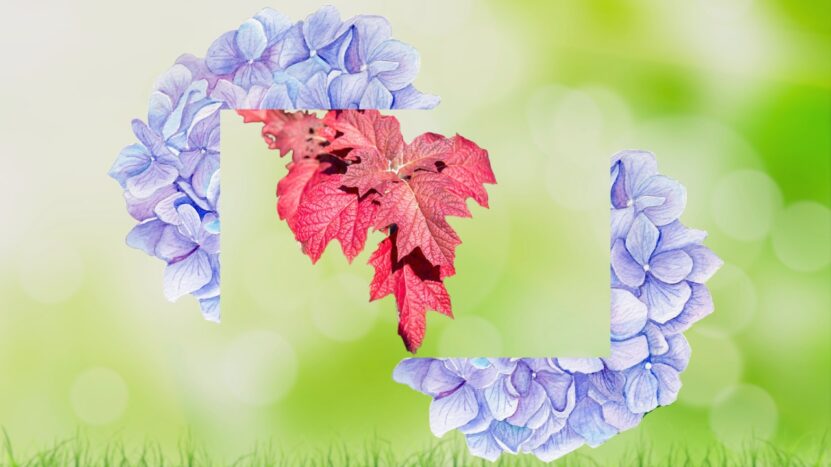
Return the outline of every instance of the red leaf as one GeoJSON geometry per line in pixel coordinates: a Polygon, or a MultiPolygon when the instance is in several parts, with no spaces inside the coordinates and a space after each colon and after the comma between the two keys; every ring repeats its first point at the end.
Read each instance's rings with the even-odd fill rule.
{"type": "Polygon", "coordinates": [[[297,161],[314,157],[325,151],[331,140],[336,135],[332,129],[324,125],[322,120],[315,115],[307,112],[287,112],[279,110],[237,110],[239,114],[243,116],[246,123],[255,122],[264,122],[265,124],[262,130],[263,137],[270,149],[277,149],[282,157],[292,151],[292,160],[297,161]]]}
{"type": "Polygon", "coordinates": [[[447,216],[471,217],[465,201],[470,197],[487,208],[488,196],[484,185],[495,183],[487,152],[461,136],[450,138],[427,132],[405,145],[397,119],[372,111],[329,111],[323,120],[305,112],[289,113],[278,111],[239,111],[247,120],[265,122],[263,133],[271,148],[293,153],[288,175],[278,183],[278,215],[286,220],[306,254],[316,263],[331,240],[338,240],[349,262],[363,250],[370,226],[389,234],[368,261],[376,270],[370,286],[370,300],[376,300],[388,295],[395,295],[399,317],[399,332],[408,350],[414,353],[423,343],[427,310],[435,310],[452,318],[451,302],[442,280],[455,274],[455,248],[462,242],[447,220],[447,216]]]}
{"type": "Polygon", "coordinates": [[[455,247],[462,242],[444,217],[449,215],[467,217],[471,215],[462,197],[448,191],[448,180],[439,173],[425,172],[417,172],[407,181],[401,181],[390,184],[380,200],[381,205],[374,226],[379,230],[392,225],[397,226],[399,258],[410,253],[416,248],[420,248],[427,260],[438,266],[452,265],[455,257],[455,247]]]}
{"type": "Polygon", "coordinates": [[[370,286],[371,301],[393,294],[396,300],[399,317],[398,333],[402,338],[408,351],[415,353],[422,343],[424,338],[426,325],[426,311],[434,310],[452,318],[450,297],[441,279],[440,268],[429,263],[418,250],[396,262],[396,234],[394,233],[379,244],[377,249],[370,258],[369,263],[375,267],[375,275],[370,286]]]}
{"type": "Polygon", "coordinates": [[[330,111],[324,118],[324,123],[341,134],[332,143],[332,150],[364,148],[375,148],[387,159],[392,160],[399,157],[404,147],[404,143],[398,120],[392,116],[383,116],[376,110],[359,111],[351,110],[349,111],[330,111]]]}
{"type": "Polygon", "coordinates": [[[372,225],[378,206],[374,199],[376,195],[360,198],[354,190],[342,189],[342,175],[324,175],[318,183],[308,187],[296,212],[293,229],[296,238],[303,246],[303,251],[315,262],[319,259],[329,242],[336,238],[340,243],[344,254],[350,262],[363,250],[367,238],[368,228],[372,225]]]}
{"type": "Polygon", "coordinates": [[[294,230],[294,218],[303,194],[308,186],[313,183],[316,174],[325,169],[320,167],[322,164],[316,159],[305,159],[297,162],[292,162],[288,164],[288,174],[278,182],[276,193],[278,198],[277,209],[280,219],[286,220],[290,227],[294,230]]]}

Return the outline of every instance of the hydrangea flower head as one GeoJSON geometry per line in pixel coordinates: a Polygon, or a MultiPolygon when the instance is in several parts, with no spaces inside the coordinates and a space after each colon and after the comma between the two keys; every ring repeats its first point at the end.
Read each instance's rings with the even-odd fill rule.
{"type": "Polygon", "coordinates": [[[206,318],[215,321],[220,319],[219,216],[220,109],[431,108],[438,104],[438,97],[421,94],[411,85],[419,70],[419,56],[412,47],[392,39],[389,23],[380,16],[360,16],[342,21],[335,7],[325,6],[302,21],[295,22],[273,9],[264,9],[232,31],[226,32],[211,44],[205,58],[185,54],[156,81],[149,102],[146,122],[137,119],[131,124],[138,142],[125,147],[119,154],[108,174],[122,185],[129,214],[139,222],[128,235],[126,243],[166,262],[163,280],[165,296],[172,301],[189,294],[197,298],[206,318]]]}
{"type": "Polygon", "coordinates": [[[611,246],[611,351],[608,357],[586,358],[437,359],[415,358],[401,361],[392,378],[432,397],[430,412],[430,429],[439,437],[455,428],[465,434],[471,454],[494,461],[503,453],[529,453],[549,462],[584,445],[598,446],[616,434],[636,426],[646,413],[675,401],[681,386],[680,375],[690,360],[690,347],[681,333],[713,310],[712,300],[704,284],[723,264],[703,243],[706,233],[685,228],[678,219],[686,203],[686,191],[678,182],[658,174],[654,156],[648,152],[630,151],[613,156],[611,170],[612,241],[611,246]]]}

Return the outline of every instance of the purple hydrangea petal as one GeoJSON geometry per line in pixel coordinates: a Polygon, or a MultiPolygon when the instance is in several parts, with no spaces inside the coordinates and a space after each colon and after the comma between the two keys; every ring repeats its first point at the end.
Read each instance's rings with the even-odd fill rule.
{"type": "Polygon", "coordinates": [[[629,292],[624,290],[616,289],[612,289],[611,294],[611,338],[614,340],[621,340],[630,338],[641,331],[644,327],[648,318],[648,314],[646,305],[629,292]]]}
{"type": "Polygon", "coordinates": [[[418,73],[420,66],[420,59],[417,51],[411,46],[396,40],[387,40],[371,52],[368,58],[369,65],[368,69],[371,75],[377,77],[387,89],[394,91],[402,89],[411,84],[418,73]]]}
{"type": "Polygon", "coordinates": [[[498,379],[492,386],[485,388],[483,394],[489,410],[496,420],[504,420],[516,411],[519,403],[519,396],[514,392],[509,390],[507,377],[503,377],[498,379]]]}
{"type": "Polygon", "coordinates": [[[218,323],[220,322],[221,315],[220,310],[220,297],[216,296],[208,299],[203,299],[199,301],[203,316],[206,320],[218,323]]]}
{"type": "Polygon", "coordinates": [[[502,447],[497,443],[490,431],[484,431],[484,432],[466,435],[467,444],[471,454],[492,461],[496,461],[500,456],[503,451],[502,447]]]}
{"type": "Polygon", "coordinates": [[[646,368],[646,365],[639,365],[627,371],[626,376],[626,382],[624,390],[627,408],[634,413],[646,413],[656,408],[658,404],[657,395],[658,382],[651,370],[646,368]]]}
{"type": "Polygon", "coordinates": [[[309,58],[310,52],[303,34],[303,23],[298,23],[285,33],[280,44],[274,47],[279,47],[279,58],[276,58],[280,68],[285,69],[294,64],[309,58]]]}
{"type": "Polygon", "coordinates": [[[673,367],[676,371],[681,372],[685,369],[689,361],[691,352],[689,344],[686,339],[682,334],[668,335],[667,339],[669,346],[669,351],[662,355],[653,358],[653,364],[661,363],[673,367]]]}
{"type": "Polygon", "coordinates": [[[377,78],[372,80],[371,80],[359,102],[359,108],[364,109],[388,109],[392,106],[393,100],[393,95],[377,78]]]}
{"type": "Polygon", "coordinates": [[[129,247],[139,249],[152,256],[155,256],[156,247],[161,239],[165,226],[164,222],[153,219],[146,222],[141,223],[135,226],[129,233],[126,240],[129,247]]]}
{"type": "Polygon", "coordinates": [[[648,196],[663,199],[662,204],[648,206],[643,208],[643,212],[654,223],[659,226],[668,224],[677,219],[683,211],[686,205],[686,189],[676,181],[664,176],[655,176],[647,180],[638,187],[638,197],[644,197],[648,196]]]}
{"type": "Polygon", "coordinates": [[[181,234],[176,226],[171,225],[167,225],[162,234],[161,238],[156,247],[155,255],[168,262],[174,262],[183,258],[190,254],[198,248],[198,245],[191,240],[181,234]]]}
{"type": "Polygon", "coordinates": [[[381,44],[391,38],[391,28],[389,23],[386,18],[379,16],[373,16],[363,15],[354,18],[351,26],[354,32],[353,37],[346,54],[345,61],[345,68],[350,73],[355,73],[364,71],[370,52],[374,50],[381,44]]]}
{"type": "Polygon", "coordinates": [[[693,260],[684,250],[674,250],[658,254],[652,257],[649,262],[651,274],[663,282],[670,284],[675,284],[685,279],[690,274],[693,269],[693,260]]]}
{"type": "Polygon", "coordinates": [[[440,97],[433,95],[425,94],[419,91],[413,85],[409,85],[399,90],[393,91],[393,102],[392,109],[416,109],[429,110],[435,108],[440,102],[440,97]]]}
{"type": "Polygon", "coordinates": [[[303,24],[303,34],[306,42],[311,50],[315,51],[328,45],[334,40],[341,27],[340,15],[335,7],[328,5],[321,8],[307,18],[303,24]]]}
{"type": "Polygon", "coordinates": [[[566,408],[568,404],[570,391],[574,385],[572,383],[573,379],[571,375],[566,373],[556,373],[549,371],[541,371],[537,373],[535,381],[543,388],[552,406],[552,409],[558,412],[563,412],[566,408]]]}
{"type": "Polygon", "coordinates": [[[646,274],[642,265],[635,261],[622,240],[617,240],[611,250],[611,266],[618,280],[630,287],[638,287],[642,285],[645,279],[646,274]]]}
{"type": "Polygon", "coordinates": [[[440,437],[452,430],[460,427],[466,424],[472,420],[477,416],[479,408],[475,395],[472,389],[466,385],[463,385],[448,395],[435,399],[431,402],[430,411],[430,426],[431,430],[436,436],[440,437]]]}
{"type": "Polygon", "coordinates": [[[519,399],[518,405],[516,411],[505,420],[514,425],[521,426],[525,426],[534,415],[539,411],[543,404],[547,399],[547,395],[542,386],[532,381],[527,390],[519,399]]]}
{"type": "Polygon", "coordinates": [[[145,147],[139,144],[133,144],[122,149],[109,171],[108,175],[118,181],[125,188],[126,182],[129,178],[137,175],[146,170],[151,161],[150,155],[145,147]]]}
{"type": "Polygon", "coordinates": [[[183,296],[189,294],[198,290],[210,281],[212,276],[212,272],[209,259],[207,253],[198,249],[185,258],[174,263],[168,265],[164,274],[164,293],[166,298],[172,302],[183,296]]]}
{"type": "Polygon", "coordinates": [[[422,384],[423,391],[434,396],[438,396],[455,390],[464,383],[464,380],[459,376],[448,370],[442,360],[433,360],[433,361],[422,384]]]}
{"type": "Polygon", "coordinates": [[[695,246],[687,249],[686,252],[691,256],[693,265],[688,280],[698,283],[703,283],[709,280],[715,273],[723,265],[723,261],[718,257],[709,249],[703,246],[695,246]]]}
{"type": "Polygon", "coordinates": [[[131,177],[126,180],[126,187],[130,194],[139,198],[145,198],[151,196],[154,192],[171,184],[175,181],[178,176],[178,172],[176,168],[169,165],[159,163],[158,161],[151,161],[143,172],[131,177]]]}
{"type": "Polygon", "coordinates": [[[550,462],[567,454],[581,447],[584,443],[584,439],[568,426],[562,429],[553,435],[545,442],[537,448],[533,450],[534,455],[544,462],[550,462]]]}
{"type": "Polygon", "coordinates": [[[627,430],[637,425],[643,419],[643,414],[637,414],[630,412],[625,403],[619,402],[610,402],[602,405],[602,414],[604,421],[618,430],[621,431],[627,430]]]}
{"type": "Polygon", "coordinates": [[[674,318],[657,326],[667,335],[675,334],[686,331],[691,325],[713,312],[714,307],[711,295],[707,287],[696,283],[689,283],[691,290],[691,295],[680,314],[674,318]]]}
{"type": "Polygon", "coordinates": [[[282,35],[292,27],[293,23],[289,17],[271,8],[266,8],[255,14],[254,19],[262,25],[264,33],[267,39],[267,46],[271,46],[275,44],[282,35]]]}
{"type": "Polygon", "coordinates": [[[501,447],[514,453],[518,452],[520,445],[531,436],[532,430],[525,427],[514,425],[505,421],[495,421],[490,430],[495,440],[499,443],[501,447]]]}
{"type": "Polygon", "coordinates": [[[621,172],[624,189],[630,200],[635,195],[637,188],[652,176],[657,175],[658,171],[657,162],[653,154],[645,151],[624,151],[616,155],[615,158],[619,159],[623,168],[621,172]]]}
{"type": "Polygon", "coordinates": [[[633,222],[630,230],[625,239],[625,245],[634,260],[642,266],[648,265],[657,244],[660,234],[658,229],[645,215],[638,215],[633,222]]]}
{"type": "Polygon", "coordinates": [[[293,109],[297,107],[293,102],[288,93],[288,87],[284,84],[273,84],[268,90],[268,91],[263,98],[260,108],[267,109],[293,109]]]}
{"type": "Polygon", "coordinates": [[[178,225],[180,218],[177,210],[177,206],[189,198],[182,192],[174,191],[168,196],[160,200],[153,209],[155,216],[162,221],[168,224],[178,225]]]}
{"type": "Polygon", "coordinates": [[[407,358],[398,363],[393,373],[393,380],[401,384],[407,385],[420,392],[428,393],[423,388],[423,383],[433,363],[434,359],[422,358],[407,358]]]}
{"type": "Polygon", "coordinates": [[[342,74],[334,78],[329,85],[329,95],[333,108],[340,109],[352,109],[357,108],[364,93],[369,83],[369,75],[365,72],[353,74],[342,74]]]}
{"type": "Polygon", "coordinates": [[[667,352],[669,348],[669,346],[664,335],[661,330],[657,325],[650,321],[647,324],[644,329],[644,334],[647,339],[649,347],[649,353],[652,355],[661,355],[667,352]]]}
{"type": "Polygon", "coordinates": [[[563,430],[568,419],[554,416],[549,416],[544,422],[543,424],[535,429],[530,437],[522,445],[524,451],[532,451],[538,448],[551,438],[551,436],[563,430]]]}
{"type": "Polygon", "coordinates": [[[264,63],[258,62],[242,64],[236,71],[234,75],[234,83],[246,90],[255,85],[268,86],[272,80],[272,72],[264,63]]]}
{"type": "Polygon", "coordinates": [[[169,185],[156,191],[148,197],[144,198],[138,198],[132,195],[128,192],[124,192],[128,212],[133,218],[139,221],[144,221],[156,217],[155,208],[161,201],[173,194],[177,191],[173,185],[169,185]]]}
{"type": "Polygon", "coordinates": [[[644,336],[640,335],[624,341],[612,341],[611,344],[610,356],[603,359],[607,367],[613,371],[622,371],[635,365],[643,361],[649,356],[648,343],[644,336]]]}
{"type": "Polygon", "coordinates": [[[589,398],[583,398],[577,404],[568,419],[568,426],[578,434],[591,446],[595,446],[599,445],[617,433],[616,429],[604,421],[600,405],[589,398]]]}
{"type": "Polygon", "coordinates": [[[309,109],[327,109],[332,107],[329,98],[327,86],[327,74],[321,71],[309,79],[305,86],[301,87],[298,93],[297,102],[298,108],[309,109]]]}
{"type": "Polygon", "coordinates": [[[222,35],[212,43],[207,52],[205,59],[205,64],[210,71],[218,75],[223,75],[233,73],[246,61],[237,48],[236,41],[236,31],[229,31],[222,35]]]}
{"type": "Polygon", "coordinates": [[[657,395],[659,405],[668,405],[675,401],[681,386],[681,383],[678,371],[672,367],[664,364],[657,363],[652,366],[652,371],[656,378],[658,383],[658,388],[657,395]]]}
{"type": "Polygon", "coordinates": [[[658,323],[664,323],[676,317],[680,314],[691,295],[691,289],[688,283],[685,281],[675,284],[668,284],[656,279],[652,277],[647,277],[643,287],[643,298],[647,304],[650,319],[658,323]]]}
{"type": "Polygon", "coordinates": [[[701,244],[706,237],[706,232],[687,228],[680,221],[675,221],[660,228],[661,234],[660,239],[656,247],[655,254],[672,250],[683,249],[689,246],[701,244]]]}
{"type": "Polygon", "coordinates": [[[268,44],[268,38],[265,34],[265,29],[262,23],[252,18],[245,22],[237,29],[237,33],[234,37],[234,41],[240,54],[243,59],[248,60],[249,63],[260,58],[268,44]]]}

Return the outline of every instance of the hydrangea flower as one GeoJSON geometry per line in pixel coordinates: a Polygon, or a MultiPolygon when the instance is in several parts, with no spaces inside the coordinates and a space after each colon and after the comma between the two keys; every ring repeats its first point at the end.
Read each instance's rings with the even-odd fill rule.
{"type": "Polygon", "coordinates": [[[434,398],[430,408],[430,428],[437,437],[455,429],[464,433],[471,454],[494,461],[503,453],[531,453],[544,461],[551,461],[585,445],[598,446],[616,434],[636,426],[646,413],[675,401],[681,386],[680,375],[690,359],[690,347],[681,332],[714,310],[711,298],[704,284],[723,263],[703,243],[706,233],[686,228],[678,220],[686,203],[686,193],[682,185],[659,174],[653,154],[630,150],[613,156],[611,170],[611,198],[612,220],[611,267],[612,271],[610,349],[608,357],[586,358],[435,359],[417,358],[403,360],[395,370],[392,378],[434,398]]]}
{"type": "Polygon", "coordinates": [[[220,36],[209,48],[204,59],[185,53],[157,80],[150,96],[146,122],[137,119],[131,124],[138,143],[129,145],[120,152],[108,174],[123,187],[128,212],[138,223],[128,235],[126,243],[166,262],[163,282],[165,296],[172,301],[189,294],[198,299],[205,318],[215,321],[220,319],[219,217],[220,109],[432,108],[438,104],[438,97],[421,94],[412,85],[419,68],[418,54],[412,47],[392,39],[388,20],[377,16],[358,16],[342,22],[336,8],[327,5],[298,23],[273,9],[264,9],[235,29],[220,36]]]}

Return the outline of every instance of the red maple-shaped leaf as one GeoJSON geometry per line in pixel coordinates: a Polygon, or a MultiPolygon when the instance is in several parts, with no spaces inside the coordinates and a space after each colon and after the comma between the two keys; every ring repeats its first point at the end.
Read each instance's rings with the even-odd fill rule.
{"type": "Polygon", "coordinates": [[[350,262],[362,251],[366,242],[369,227],[373,224],[378,205],[375,199],[377,195],[373,193],[362,197],[357,196],[356,190],[343,188],[342,175],[329,175],[314,185],[304,194],[303,199],[297,210],[293,230],[298,241],[302,244],[304,252],[315,262],[319,259],[329,242],[333,240],[339,240],[344,254],[350,262]]]}
{"type": "Polygon", "coordinates": [[[447,220],[448,216],[471,217],[466,201],[469,197],[487,208],[488,196],[484,185],[496,182],[485,150],[459,135],[449,138],[433,133],[423,134],[408,144],[404,142],[397,119],[372,111],[329,111],[323,119],[306,112],[291,113],[276,111],[241,111],[247,121],[264,122],[263,134],[270,148],[293,153],[288,174],[277,186],[279,216],[286,221],[308,256],[316,263],[331,240],[337,240],[349,262],[363,250],[370,227],[387,235],[368,261],[376,270],[370,288],[370,300],[376,300],[391,294],[395,297],[399,316],[399,332],[408,350],[415,353],[424,340],[427,311],[433,310],[452,318],[450,298],[442,280],[455,274],[455,249],[462,241],[447,220]]]}
{"type": "Polygon", "coordinates": [[[315,115],[307,112],[288,112],[277,110],[237,110],[238,114],[242,115],[245,123],[260,122],[266,123],[262,130],[262,135],[270,149],[277,149],[282,157],[291,151],[293,161],[314,158],[326,149],[334,135],[332,129],[323,124],[322,120],[315,115]]]}
{"type": "Polygon", "coordinates": [[[408,351],[415,353],[424,340],[426,324],[426,310],[432,309],[452,318],[450,297],[443,283],[439,267],[432,264],[417,250],[399,260],[394,259],[399,256],[396,250],[396,234],[394,231],[390,236],[383,240],[368,261],[375,269],[375,274],[370,285],[370,300],[373,301],[391,294],[395,296],[398,307],[399,318],[398,333],[402,338],[408,351]]]}

